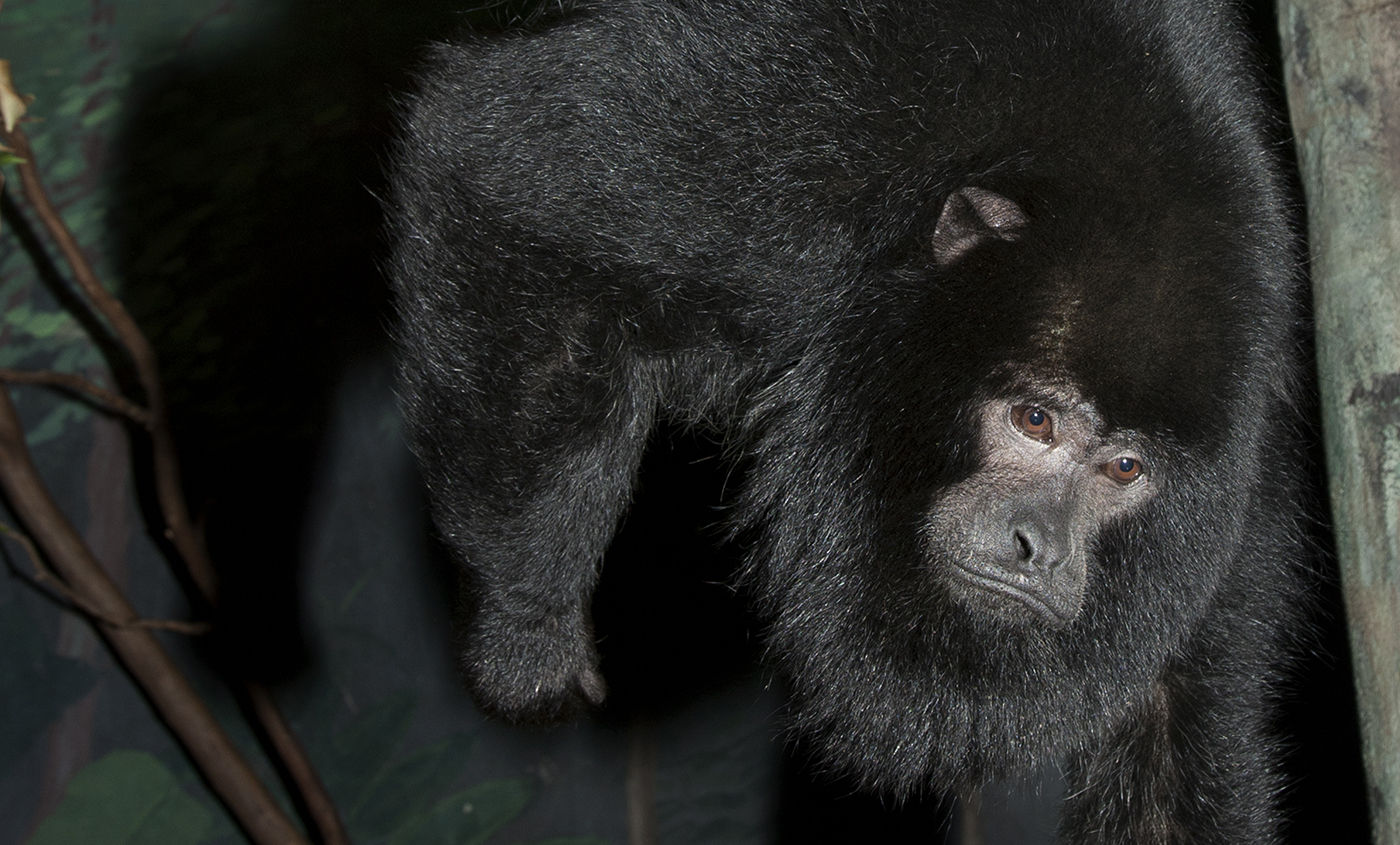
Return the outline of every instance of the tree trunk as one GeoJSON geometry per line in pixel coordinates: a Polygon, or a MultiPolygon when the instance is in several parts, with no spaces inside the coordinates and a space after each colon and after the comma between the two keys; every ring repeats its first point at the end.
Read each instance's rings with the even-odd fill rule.
{"type": "Polygon", "coordinates": [[[1357,3],[1340,0],[1282,0],[1279,9],[1289,100],[1308,208],[1320,389],[1331,504],[1354,662],[1373,830],[1376,843],[1400,845],[1400,610],[1400,6],[1387,2],[1357,3]]]}

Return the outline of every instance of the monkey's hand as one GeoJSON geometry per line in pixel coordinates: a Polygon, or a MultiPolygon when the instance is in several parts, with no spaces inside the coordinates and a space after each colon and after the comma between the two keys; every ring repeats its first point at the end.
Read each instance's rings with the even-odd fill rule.
{"type": "Polygon", "coordinates": [[[514,609],[481,607],[472,617],[464,632],[463,667],[469,687],[478,705],[487,713],[516,723],[551,724],[567,721],[602,703],[607,691],[598,667],[598,657],[589,620],[584,609],[564,615],[527,614],[514,609]]]}

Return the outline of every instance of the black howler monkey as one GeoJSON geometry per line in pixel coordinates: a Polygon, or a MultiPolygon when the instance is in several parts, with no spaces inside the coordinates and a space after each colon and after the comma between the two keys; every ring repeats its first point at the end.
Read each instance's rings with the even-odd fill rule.
{"type": "Polygon", "coordinates": [[[1268,736],[1269,688],[1292,623],[1299,561],[1297,439],[1292,426],[1298,277],[1263,108],[1230,3],[1196,0],[584,0],[522,30],[437,46],[410,103],[392,169],[391,218],[403,403],[442,533],[476,592],[462,656],[469,685],[484,709],[516,721],[560,719],[604,698],[588,611],[599,562],[628,504],[645,442],[658,417],[715,426],[749,466],[734,521],[753,541],[747,571],[769,621],[769,650],[794,687],[794,720],[836,765],[881,789],[968,788],[1062,756],[1071,779],[1060,831],[1069,842],[1260,843],[1277,839],[1275,745],[1268,736]]]}

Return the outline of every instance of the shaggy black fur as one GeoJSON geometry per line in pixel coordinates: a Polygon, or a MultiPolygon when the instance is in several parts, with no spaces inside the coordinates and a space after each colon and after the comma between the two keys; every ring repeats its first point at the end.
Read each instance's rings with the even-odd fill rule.
{"type": "Polygon", "coordinates": [[[968,788],[1062,756],[1071,776],[1061,832],[1069,842],[1256,843],[1276,841],[1276,745],[1267,735],[1270,684],[1293,623],[1299,553],[1294,388],[1297,276],[1260,102],[1230,4],[1205,0],[905,0],[602,0],[574,4],[524,30],[437,47],[410,106],[392,172],[393,273],[399,296],[403,404],[434,499],[436,522],[466,573],[475,608],[464,630],[464,670],[485,709],[517,721],[561,719],[604,697],[587,609],[598,563],[627,507],[646,438],[659,416],[718,427],[749,466],[735,525],[755,538],[748,571],[771,623],[770,650],[795,689],[794,720],[841,766],[879,789],[968,788]],[[1000,399],[1065,395],[1085,399],[1104,436],[1131,435],[1151,473],[1152,497],[1093,528],[1082,610],[1064,627],[988,613],[950,591],[950,564],[925,534],[937,496],[981,471],[983,408],[1000,399]],[[1010,200],[1026,222],[1012,237],[975,236],[956,250],[937,228],[950,196],[969,187],[1010,200]]]}

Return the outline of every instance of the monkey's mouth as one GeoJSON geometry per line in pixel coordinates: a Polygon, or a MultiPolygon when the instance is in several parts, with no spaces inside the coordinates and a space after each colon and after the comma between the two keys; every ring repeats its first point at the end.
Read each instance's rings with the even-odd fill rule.
{"type": "Polygon", "coordinates": [[[963,582],[962,589],[955,590],[964,600],[976,605],[983,605],[990,594],[1015,601],[1041,619],[1057,627],[1066,627],[1078,616],[1078,602],[1067,607],[1064,598],[1037,579],[996,570],[994,574],[969,568],[955,563],[953,571],[963,582]]]}

